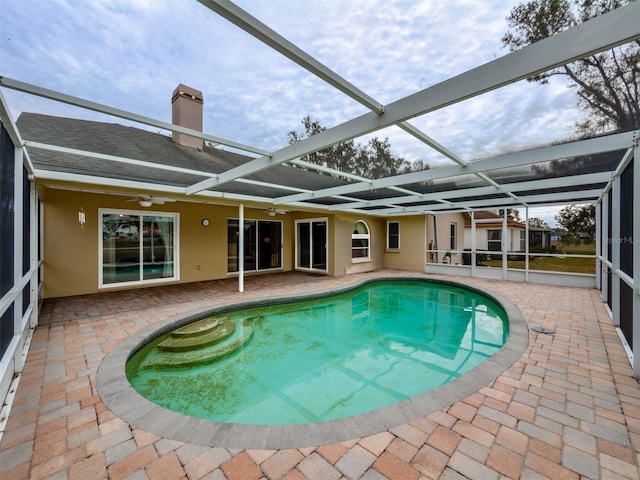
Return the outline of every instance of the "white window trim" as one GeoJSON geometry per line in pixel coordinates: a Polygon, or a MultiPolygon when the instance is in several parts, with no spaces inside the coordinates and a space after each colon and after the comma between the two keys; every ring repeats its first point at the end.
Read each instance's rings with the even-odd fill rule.
{"type": "Polygon", "coordinates": [[[401,247],[401,235],[400,222],[398,221],[387,221],[387,242],[386,249],[389,251],[399,251],[401,247]],[[394,223],[398,225],[398,234],[397,232],[398,240],[398,246],[396,247],[390,247],[389,243],[390,235],[389,225],[391,224],[394,223]]]}
{"type": "Polygon", "coordinates": [[[363,220],[357,220],[354,224],[354,226],[359,223],[363,223],[366,227],[368,232],[367,234],[356,234],[352,233],[351,238],[352,240],[365,239],[367,240],[367,257],[353,257],[353,246],[351,246],[352,263],[363,263],[371,261],[371,230],[368,224],[363,220]]]}
{"type": "Polygon", "coordinates": [[[330,249],[329,236],[329,221],[328,217],[321,217],[317,218],[301,219],[296,219],[294,223],[294,270],[313,272],[328,273],[329,269],[329,253],[330,249]],[[308,223],[311,227],[311,223],[325,223],[327,230],[327,238],[325,244],[326,265],[324,269],[303,267],[298,264],[298,225],[308,223]]]}
{"type": "Polygon", "coordinates": [[[117,288],[129,286],[136,286],[180,281],[180,266],[179,262],[180,256],[179,234],[180,230],[180,214],[175,212],[165,212],[145,210],[136,210],[114,209],[98,208],[98,289],[105,289],[117,288]],[[161,216],[173,218],[174,224],[174,258],[173,262],[174,268],[172,277],[124,282],[110,283],[104,285],[103,272],[103,214],[115,214],[145,216],[161,216]]]}

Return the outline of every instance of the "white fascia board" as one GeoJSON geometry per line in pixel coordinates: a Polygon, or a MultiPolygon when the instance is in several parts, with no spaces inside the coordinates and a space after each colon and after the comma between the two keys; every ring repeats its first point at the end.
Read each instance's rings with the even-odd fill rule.
{"type": "MultiPolygon", "coordinates": [[[[597,173],[528,181],[500,185],[496,183],[497,187],[490,186],[451,190],[422,194],[409,192],[409,196],[384,198],[367,201],[360,201],[350,204],[336,205],[331,207],[330,210],[339,210],[343,208],[358,208],[382,206],[387,205],[391,202],[398,204],[410,203],[424,201],[443,201],[456,198],[487,195],[499,193],[507,194],[513,192],[539,189],[544,188],[552,188],[560,186],[583,185],[608,182],[611,176],[611,172],[597,173]]],[[[402,191],[405,189],[396,187],[388,187],[393,190],[402,191]]]]}
{"type": "Polygon", "coordinates": [[[0,76],[0,86],[60,102],[120,118],[178,133],[224,145],[243,151],[254,153],[260,155],[269,155],[268,151],[204,133],[199,131],[187,128],[129,112],[80,98],[65,94],[17,80],[0,76]]]}
{"type": "MultiPolygon", "coordinates": [[[[81,184],[115,188],[122,188],[140,191],[152,191],[167,194],[172,194],[174,199],[181,201],[178,195],[184,195],[184,187],[172,186],[127,180],[115,179],[79,174],[73,174],[40,169],[36,169],[34,173],[37,179],[41,181],[59,181],[77,184],[81,184]]],[[[274,204],[273,198],[212,191],[206,191],[194,196],[184,199],[184,201],[197,202],[197,198],[202,198],[203,203],[208,199],[223,199],[231,201],[252,202],[266,204],[274,204]]],[[[327,205],[308,203],[310,202],[300,203],[287,203],[287,207],[294,207],[309,210],[320,210],[325,211],[329,209],[327,205]]],[[[77,190],[82,191],[85,189],[78,185],[77,190]]],[[[102,193],[87,189],[88,192],[102,193]]]]}
{"type": "MultiPolygon", "coordinates": [[[[94,176],[89,175],[66,173],[40,169],[36,169],[34,173],[37,179],[41,181],[50,180],[92,185],[98,185],[108,187],[117,187],[129,189],[181,195],[184,195],[184,187],[170,186],[166,185],[135,181],[94,176]]],[[[253,202],[270,204],[274,202],[272,198],[214,191],[207,191],[201,193],[197,196],[208,198],[225,199],[235,201],[253,202]]],[[[177,200],[180,199],[176,197],[171,197],[177,200]]]]}
{"type": "Polygon", "coordinates": [[[561,159],[628,148],[633,140],[634,132],[623,133],[558,145],[508,154],[496,157],[471,162],[466,166],[453,165],[404,174],[375,180],[370,183],[359,183],[338,187],[334,187],[316,191],[309,195],[300,194],[279,198],[279,202],[296,201],[303,201],[308,199],[352,193],[361,191],[400,185],[404,185],[432,180],[452,177],[479,172],[486,172],[505,168],[521,166],[561,159]]]}
{"type": "MultiPolygon", "coordinates": [[[[71,148],[37,142],[25,141],[24,146],[38,149],[81,156],[145,167],[152,169],[182,173],[213,178],[217,177],[217,174],[203,171],[144,161],[128,158],[71,148]]],[[[309,192],[309,190],[277,184],[241,178],[235,180],[236,182],[298,192],[309,192]]]]}
{"type": "Polygon", "coordinates": [[[311,56],[241,8],[229,1],[213,0],[197,0],[203,5],[216,13],[275,50],[332,86],[377,114],[381,114],[384,110],[383,105],[311,56]]]}
{"type": "Polygon", "coordinates": [[[632,2],[627,5],[592,19],[566,31],[557,34],[452,78],[387,105],[383,114],[368,113],[273,152],[271,156],[264,156],[222,173],[218,179],[208,179],[188,187],[184,192],[191,194],[273,166],[344,141],[358,137],[496,89],[603,50],[626,43],[640,36],[640,2],[632,2]]]}

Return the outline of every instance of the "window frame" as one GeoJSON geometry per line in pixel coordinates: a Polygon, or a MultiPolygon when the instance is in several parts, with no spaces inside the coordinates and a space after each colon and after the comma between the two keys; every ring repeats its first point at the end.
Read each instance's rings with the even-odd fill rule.
{"type": "Polygon", "coordinates": [[[487,232],[487,250],[490,251],[497,252],[501,252],[502,250],[502,230],[500,229],[488,229],[487,232]],[[498,232],[499,239],[498,237],[497,241],[496,239],[491,239],[491,233],[493,232],[498,232]],[[498,244],[499,248],[496,250],[492,250],[490,247],[491,244],[498,244]]]}
{"type": "Polygon", "coordinates": [[[396,251],[400,250],[401,243],[400,242],[401,238],[400,237],[400,221],[387,221],[387,242],[386,249],[392,251],[396,251]],[[390,226],[394,223],[397,227],[397,231],[392,234],[390,226]],[[392,239],[396,241],[396,246],[392,245],[392,239]]]}
{"type": "Polygon", "coordinates": [[[371,238],[369,225],[363,220],[357,220],[354,224],[354,229],[351,237],[352,241],[351,250],[352,258],[352,263],[359,263],[371,261],[371,238]],[[364,225],[368,233],[358,233],[357,226],[360,223],[364,225]],[[354,247],[354,241],[364,242],[365,243],[361,246],[354,247]],[[353,256],[356,251],[361,252],[363,251],[367,254],[360,256],[353,256]]]}
{"type": "MultiPolygon", "coordinates": [[[[129,286],[145,285],[161,283],[180,281],[180,214],[176,212],[166,212],[147,210],[133,210],[102,208],[98,208],[98,289],[104,289],[117,288],[129,286]],[[138,216],[138,225],[144,224],[144,217],[164,217],[171,218],[173,222],[173,256],[172,260],[173,264],[173,275],[168,277],[144,279],[144,278],[132,281],[104,283],[104,215],[134,216],[138,216]]],[[[139,258],[141,268],[140,273],[141,278],[144,274],[144,235],[138,235],[139,258]]]]}

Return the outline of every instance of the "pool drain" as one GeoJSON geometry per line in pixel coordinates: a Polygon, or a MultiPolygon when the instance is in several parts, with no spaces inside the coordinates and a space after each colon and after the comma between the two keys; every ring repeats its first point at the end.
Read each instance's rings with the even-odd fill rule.
{"type": "Polygon", "coordinates": [[[531,327],[531,330],[538,333],[549,334],[555,334],[555,331],[556,330],[543,327],[531,327]]]}

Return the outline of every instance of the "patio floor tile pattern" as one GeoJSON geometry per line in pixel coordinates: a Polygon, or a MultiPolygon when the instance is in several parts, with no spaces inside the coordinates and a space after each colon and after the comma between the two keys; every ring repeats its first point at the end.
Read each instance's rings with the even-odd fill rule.
{"type": "Polygon", "coordinates": [[[361,278],[398,275],[428,276],[388,270],[335,278],[291,273],[245,278],[245,294],[238,293],[236,279],[110,293],[46,301],[41,309],[41,325],[36,329],[0,447],[0,479],[105,479],[257,479],[460,479],[548,478],[553,479],[640,479],[640,384],[635,380],[626,355],[600,297],[595,290],[473,279],[448,278],[505,296],[522,311],[529,325],[556,329],[553,335],[531,332],[527,352],[492,383],[451,406],[385,432],[340,443],[299,449],[274,450],[239,450],[205,447],[164,438],[134,427],[117,418],[103,405],[95,389],[95,373],[106,353],[132,333],[173,316],[221,302],[315,292],[344,287],[361,278]]]}

